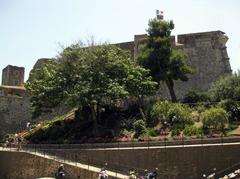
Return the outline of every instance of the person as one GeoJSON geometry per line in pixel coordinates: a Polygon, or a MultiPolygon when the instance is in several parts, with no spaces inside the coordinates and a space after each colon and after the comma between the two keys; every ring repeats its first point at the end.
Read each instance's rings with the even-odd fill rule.
{"type": "Polygon", "coordinates": [[[98,179],[107,179],[108,177],[108,175],[104,166],[100,171],[98,177],[98,179]]]}
{"type": "Polygon", "coordinates": [[[20,134],[17,134],[16,137],[17,151],[20,151],[22,149],[22,145],[21,147],[22,143],[22,139],[20,134]]]}
{"type": "Polygon", "coordinates": [[[26,127],[27,131],[30,131],[31,129],[31,123],[29,122],[27,122],[26,127]]]}
{"type": "Polygon", "coordinates": [[[7,138],[4,145],[4,147],[8,148],[6,147],[9,147],[9,140],[7,138]]]}
{"type": "Polygon", "coordinates": [[[11,149],[14,145],[14,139],[13,138],[9,138],[8,142],[9,140],[9,146],[11,149]]]}
{"type": "Polygon", "coordinates": [[[64,164],[63,166],[63,164],[59,164],[61,165],[59,166],[56,174],[56,178],[59,179],[64,178],[65,174],[64,164]]]}
{"type": "Polygon", "coordinates": [[[157,167],[154,171],[147,174],[147,179],[157,179],[157,173],[158,169],[157,167]]]}
{"type": "Polygon", "coordinates": [[[147,179],[148,171],[146,168],[144,171],[144,175],[139,177],[141,178],[139,179],[147,179]]]}
{"type": "Polygon", "coordinates": [[[128,173],[130,173],[129,179],[137,179],[136,175],[135,174],[134,170],[132,170],[128,173]]]}

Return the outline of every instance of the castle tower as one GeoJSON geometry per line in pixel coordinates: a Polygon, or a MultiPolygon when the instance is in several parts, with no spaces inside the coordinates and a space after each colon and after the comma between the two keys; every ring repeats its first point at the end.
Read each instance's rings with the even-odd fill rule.
{"type": "Polygon", "coordinates": [[[2,74],[2,85],[11,86],[23,86],[24,84],[24,71],[25,71],[24,67],[20,67],[9,65],[3,69],[2,74]]]}

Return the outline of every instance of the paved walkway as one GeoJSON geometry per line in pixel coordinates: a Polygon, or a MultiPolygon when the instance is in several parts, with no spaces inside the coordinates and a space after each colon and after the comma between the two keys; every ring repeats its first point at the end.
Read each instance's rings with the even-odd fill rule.
{"type": "MultiPolygon", "coordinates": [[[[69,160],[64,160],[61,158],[56,156],[44,154],[40,152],[32,150],[20,150],[22,151],[18,151],[18,152],[22,152],[27,153],[41,157],[48,159],[54,160],[62,163],[83,169],[97,173],[101,170],[100,168],[84,164],[77,162],[73,162],[69,160]]],[[[129,177],[128,176],[120,173],[115,172],[108,170],[107,169],[107,174],[110,176],[121,179],[125,179],[129,177]]],[[[6,148],[0,147],[0,151],[17,152],[17,148],[6,148]]]]}

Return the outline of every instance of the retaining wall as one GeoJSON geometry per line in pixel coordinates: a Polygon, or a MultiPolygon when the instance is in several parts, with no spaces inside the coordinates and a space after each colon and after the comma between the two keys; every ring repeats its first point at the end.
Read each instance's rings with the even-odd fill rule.
{"type": "MultiPolygon", "coordinates": [[[[54,175],[60,163],[54,160],[49,159],[31,154],[22,152],[16,152],[0,151],[0,178],[3,179],[32,179],[40,177],[54,177],[54,175]]],[[[96,179],[97,177],[97,173],[80,168],[79,167],[70,165],[64,164],[66,172],[66,179],[96,179]]],[[[114,178],[112,177],[108,177],[112,179],[114,178]]]]}
{"type": "Polygon", "coordinates": [[[157,167],[159,171],[160,178],[169,179],[197,179],[202,178],[202,174],[208,174],[212,173],[214,168],[217,168],[216,172],[219,172],[240,162],[240,144],[229,144],[227,145],[206,146],[190,147],[186,147],[181,146],[177,147],[171,146],[159,148],[150,148],[140,149],[136,148],[118,149],[119,148],[111,149],[79,149],[75,148],[69,149],[49,149],[44,152],[48,152],[66,159],[70,159],[97,166],[102,167],[106,161],[110,170],[114,170],[125,173],[131,169],[136,169],[138,173],[143,173],[144,169],[152,170],[157,167]]]}

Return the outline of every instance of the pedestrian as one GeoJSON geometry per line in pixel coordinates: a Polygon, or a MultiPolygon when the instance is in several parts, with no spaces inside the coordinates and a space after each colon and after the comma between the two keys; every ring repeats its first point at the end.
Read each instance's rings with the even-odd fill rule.
{"type": "Polygon", "coordinates": [[[22,146],[22,139],[21,135],[18,134],[17,139],[16,137],[17,143],[17,151],[20,151],[22,148],[21,144],[22,146]]]}
{"type": "Polygon", "coordinates": [[[27,122],[26,126],[26,130],[29,131],[31,130],[31,123],[29,122],[27,122]]]}
{"type": "Polygon", "coordinates": [[[60,166],[59,166],[57,171],[55,175],[57,179],[63,179],[65,177],[65,173],[64,164],[60,164],[60,166]]]}
{"type": "Polygon", "coordinates": [[[9,147],[9,140],[7,138],[4,145],[4,147],[8,148],[6,147],[9,147]]]}

